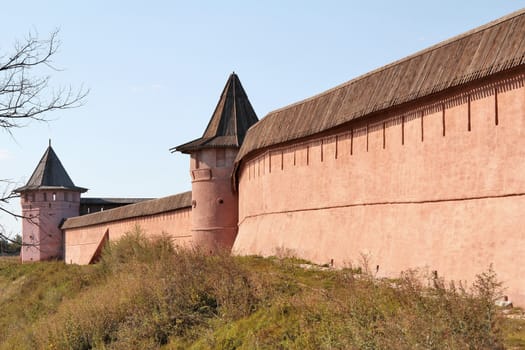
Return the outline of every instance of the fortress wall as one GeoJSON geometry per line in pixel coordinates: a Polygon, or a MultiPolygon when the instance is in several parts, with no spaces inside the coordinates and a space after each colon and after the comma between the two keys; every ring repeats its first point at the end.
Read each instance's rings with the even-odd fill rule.
{"type": "Polygon", "coordinates": [[[410,268],[437,270],[439,275],[449,279],[472,282],[476,274],[486,270],[491,263],[508,290],[507,294],[518,304],[525,304],[525,266],[522,262],[525,255],[525,216],[523,212],[525,201],[525,99],[524,77],[517,75],[437,98],[350,124],[342,130],[280,147],[267,149],[252,157],[245,157],[239,171],[239,232],[233,249],[237,253],[271,255],[283,250],[322,264],[333,261],[336,266],[359,263],[364,255],[374,271],[378,265],[378,275],[395,277],[403,270],[410,268]]]}
{"type": "Polygon", "coordinates": [[[64,229],[65,239],[65,263],[88,264],[95,253],[106,232],[108,232],[110,241],[115,241],[122,237],[125,233],[133,231],[138,224],[147,236],[155,236],[163,234],[167,234],[173,237],[175,245],[186,246],[190,244],[191,234],[191,208],[183,208],[177,210],[146,216],[131,218],[125,218],[120,220],[88,226],[64,229]]]}

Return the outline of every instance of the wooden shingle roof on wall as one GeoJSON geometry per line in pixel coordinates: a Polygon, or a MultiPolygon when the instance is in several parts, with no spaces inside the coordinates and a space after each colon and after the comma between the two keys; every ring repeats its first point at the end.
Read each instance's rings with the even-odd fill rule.
{"type": "Polygon", "coordinates": [[[79,227],[83,227],[111,222],[120,220],[140,217],[158,214],[185,208],[191,208],[191,191],[157,199],[149,200],[108,210],[67,219],[61,226],[62,229],[70,229],[79,227]]]}
{"type": "Polygon", "coordinates": [[[513,68],[523,65],[525,61],[525,9],[512,14],[434,46],[357,78],[313,97],[272,112],[248,130],[246,137],[236,159],[237,164],[248,154],[259,149],[316,134],[343,124],[392,107],[513,68]]]}

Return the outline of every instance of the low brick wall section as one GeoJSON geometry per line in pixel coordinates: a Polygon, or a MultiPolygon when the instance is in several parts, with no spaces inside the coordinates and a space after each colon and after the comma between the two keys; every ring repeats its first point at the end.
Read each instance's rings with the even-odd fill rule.
{"type": "Polygon", "coordinates": [[[106,232],[108,233],[109,241],[117,240],[126,233],[132,231],[137,225],[149,236],[168,234],[174,239],[175,244],[183,246],[190,245],[191,235],[191,191],[180,194],[130,205],[92,214],[67,219],[62,226],[65,238],[65,263],[88,264],[92,259],[103,239],[106,232]]]}

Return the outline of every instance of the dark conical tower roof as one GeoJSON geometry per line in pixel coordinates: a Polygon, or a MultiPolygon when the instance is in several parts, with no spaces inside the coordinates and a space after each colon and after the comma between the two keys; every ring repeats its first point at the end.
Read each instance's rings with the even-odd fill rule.
{"type": "Polygon", "coordinates": [[[206,129],[202,137],[171,149],[172,152],[177,151],[185,153],[190,153],[197,150],[208,148],[235,147],[240,147],[249,128],[258,121],[256,114],[238,77],[235,73],[232,73],[229,78],[225,86],[218,103],[206,129]]]}
{"type": "Polygon", "coordinates": [[[26,185],[16,189],[15,192],[20,192],[43,189],[67,189],[82,192],[88,191],[87,189],[75,186],[50,144],[42,157],[32,175],[26,185]]]}

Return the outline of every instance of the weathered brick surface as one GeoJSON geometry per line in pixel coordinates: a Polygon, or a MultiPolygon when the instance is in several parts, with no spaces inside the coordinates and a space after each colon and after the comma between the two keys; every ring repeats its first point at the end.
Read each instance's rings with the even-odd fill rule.
{"type": "Polygon", "coordinates": [[[521,263],[525,254],[525,217],[522,212],[525,202],[525,107],[524,76],[516,74],[413,104],[402,109],[393,110],[362,122],[357,121],[335,132],[281,147],[273,147],[254,157],[244,159],[239,174],[239,232],[233,249],[236,253],[271,255],[282,249],[319,263],[333,262],[338,266],[358,262],[364,254],[374,269],[379,265],[379,275],[395,277],[402,270],[414,268],[433,270],[448,279],[473,281],[475,275],[493,265],[513,301],[525,305],[525,265],[521,263]]]}
{"type": "Polygon", "coordinates": [[[191,208],[187,208],[164,213],[142,217],[122,220],[91,226],[74,228],[65,230],[65,260],[67,263],[84,264],[88,264],[96,250],[106,231],[109,233],[109,241],[116,241],[126,233],[133,231],[136,226],[139,226],[147,236],[153,236],[165,234],[170,236],[174,239],[174,243],[181,246],[186,246],[191,244],[191,234],[190,230],[191,216],[191,208]]]}

